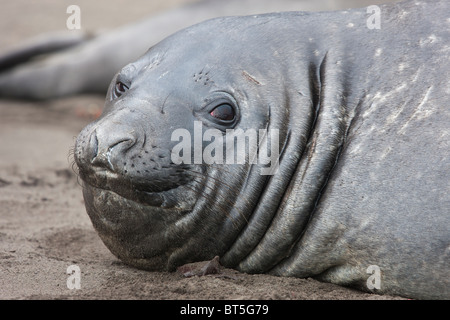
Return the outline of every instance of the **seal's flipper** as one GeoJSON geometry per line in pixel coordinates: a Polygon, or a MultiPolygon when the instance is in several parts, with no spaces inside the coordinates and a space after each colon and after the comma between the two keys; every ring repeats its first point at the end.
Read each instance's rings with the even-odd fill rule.
{"type": "Polygon", "coordinates": [[[57,32],[47,33],[31,39],[15,47],[0,55],[0,72],[11,68],[28,61],[36,57],[44,54],[48,54],[59,51],[79,45],[92,38],[92,35],[87,33],[61,31],[57,32]]]}

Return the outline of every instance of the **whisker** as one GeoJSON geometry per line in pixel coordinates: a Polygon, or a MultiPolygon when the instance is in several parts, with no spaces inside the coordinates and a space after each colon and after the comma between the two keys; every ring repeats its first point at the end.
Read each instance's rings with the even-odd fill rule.
{"type": "Polygon", "coordinates": [[[79,169],[75,161],[75,145],[74,145],[68,150],[67,160],[70,164],[70,167],[72,171],[76,176],[77,184],[83,189],[86,187],[80,182],[80,178],[79,169]]]}

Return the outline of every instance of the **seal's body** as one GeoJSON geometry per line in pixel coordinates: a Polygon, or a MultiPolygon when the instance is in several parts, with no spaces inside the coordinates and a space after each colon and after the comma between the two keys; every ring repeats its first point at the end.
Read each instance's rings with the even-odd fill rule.
{"type": "MultiPolygon", "coordinates": [[[[280,276],[313,277],[342,285],[350,285],[366,290],[369,276],[379,277],[379,292],[418,298],[450,298],[448,276],[450,233],[449,84],[446,75],[449,71],[450,37],[447,1],[407,1],[380,7],[381,29],[370,29],[367,23],[370,14],[364,9],[335,12],[308,13],[296,12],[213,19],[180,31],[151,48],[143,57],[121,70],[112,80],[103,116],[80,132],[75,148],[75,158],[84,186],[86,207],[96,229],[108,248],[126,263],[150,270],[171,270],[188,262],[210,259],[219,254],[222,264],[250,273],[267,272],[280,276]],[[214,138],[228,143],[228,130],[244,133],[250,130],[278,130],[279,156],[276,172],[271,175],[260,174],[265,164],[248,160],[243,164],[185,162],[180,164],[173,162],[173,151],[179,141],[172,136],[178,128],[194,135],[212,128],[223,134],[214,138]],[[201,132],[195,124],[202,122],[201,132]]],[[[202,150],[213,140],[204,138],[202,150]]]]}

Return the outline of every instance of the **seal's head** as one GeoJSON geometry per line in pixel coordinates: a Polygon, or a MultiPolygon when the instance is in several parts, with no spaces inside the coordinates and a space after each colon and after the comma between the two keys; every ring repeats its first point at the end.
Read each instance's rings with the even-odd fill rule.
{"type": "MultiPolygon", "coordinates": [[[[97,231],[108,248],[123,261],[137,267],[154,270],[171,270],[187,262],[210,259],[216,255],[223,257],[246,226],[254,213],[260,211],[275,213],[286,191],[288,178],[281,178],[261,170],[275,167],[274,161],[261,161],[260,153],[248,151],[254,146],[254,151],[270,145],[279,146],[275,154],[291,148],[290,156],[281,163],[282,176],[292,175],[304,146],[313,115],[312,102],[315,98],[306,93],[314,91],[308,80],[293,92],[287,92],[284,84],[290,82],[289,75],[295,73],[286,66],[284,57],[275,44],[264,42],[268,28],[248,33],[248,29],[270,18],[262,16],[257,18],[250,17],[214,19],[179,32],[153,47],[141,58],[123,68],[113,79],[108,92],[103,113],[99,119],[86,127],[78,136],[75,148],[75,160],[84,184],[83,192],[87,211],[97,231]],[[238,144],[239,138],[247,139],[243,161],[238,157],[244,146],[238,144]],[[273,129],[279,130],[275,139],[269,132],[273,129]],[[297,109],[293,111],[289,106],[294,100],[297,109]],[[293,138],[293,131],[303,132],[293,138]]],[[[238,255],[223,262],[229,266],[239,262],[238,255]]],[[[305,62],[306,75],[311,69],[311,62],[305,62]]],[[[233,252],[241,253],[237,247],[233,252]]]]}

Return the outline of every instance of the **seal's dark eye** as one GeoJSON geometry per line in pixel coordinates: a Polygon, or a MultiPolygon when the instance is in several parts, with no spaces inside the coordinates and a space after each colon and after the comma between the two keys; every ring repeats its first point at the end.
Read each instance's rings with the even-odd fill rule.
{"type": "Polygon", "coordinates": [[[115,83],[115,90],[114,90],[116,98],[117,97],[119,97],[129,89],[128,86],[123,83],[119,81],[115,83]]]}
{"type": "Polygon", "coordinates": [[[213,117],[223,121],[230,121],[234,120],[235,116],[235,112],[233,107],[231,105],[227,104],[221,104],[211,111],[210,114],[213,117]]]}

